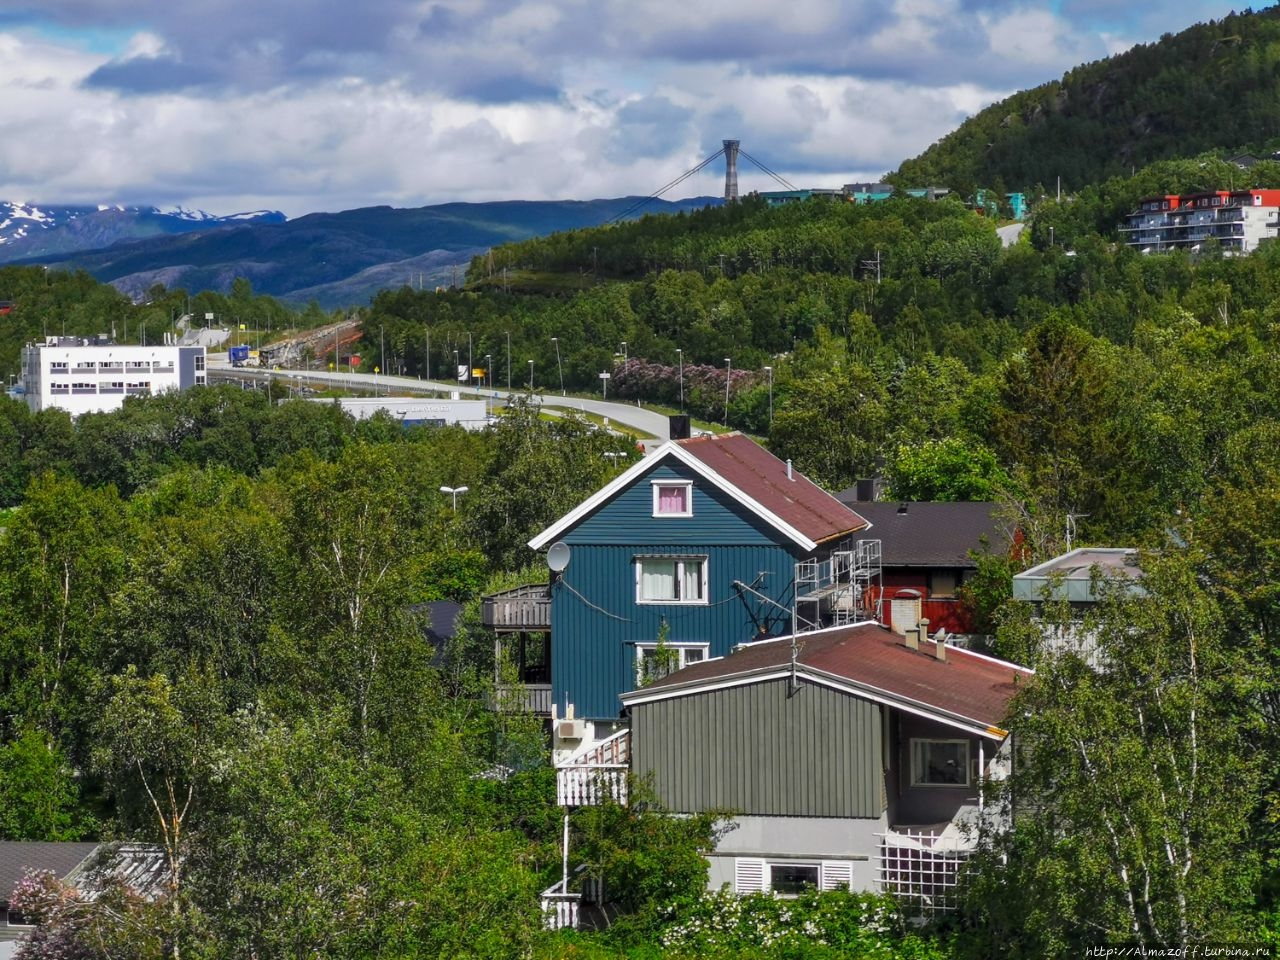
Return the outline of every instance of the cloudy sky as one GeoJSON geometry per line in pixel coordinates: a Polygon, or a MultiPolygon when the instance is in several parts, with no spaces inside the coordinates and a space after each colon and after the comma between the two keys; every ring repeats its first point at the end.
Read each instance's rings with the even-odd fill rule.
{"type": "MultiPolygon", "coordinates": [[[[40,202],[180,204],[222,214],[269,207],[293,215],[371,205],[416,206],[453,200],[590,198],[652,193],[736,137],[754,157],[801,186],[830,186],[875,177],[922,150],[986,104],[1061,75],[1066,69],[1228,12],[1236,4],[1219,0],[613,0],[0,0],[0,199],[40,202]]],[[[720,193],[722,167],[716,163],[668,197],[720,193]]],[[[770,189],[770,181],[743,162],[742,188],[770,189]]]]}

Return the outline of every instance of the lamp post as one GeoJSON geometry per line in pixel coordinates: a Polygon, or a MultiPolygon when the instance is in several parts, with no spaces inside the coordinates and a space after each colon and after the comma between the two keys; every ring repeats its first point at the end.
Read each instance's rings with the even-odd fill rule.
{"type": "Polygon", "coordinates": [[[729,401],[731,374],[731,358],[725,357],[726,367],[726,380],[725,397],[724,418],[723,425],[727,428],[727,418],[729,401]]]}
{"type": "Polygon", "coordinates": [[[468,331],[468,357],[467,380],[468,386],[472,386],[474,381],[474,371],[472,345],[472,334],[468,331]]]}
{"type": "Polygon", "coordinates": [[[623,357],[624,364],[628,360],[627,348],[627,341],[621,341],[621,350],[623,357]]]}
{"type": "Polygon", "coordinates": [[[431,379],[431,357],[430,334],[429,326],[424,329],[426,329],[426,378],[429,382],[431,379]]]}
{"type": "Polygon", "coordinates": [[[492,389],[492,359],[491,354],[486,354],[486,373],[487,385],[492,389]]]}
{"type": "Polygon", "coordinates": [[[684,411],[683,373],[683,349],[677,348],[679,371],[679,391],[680,407],[682,414],[684,411]]]}
{"type": "Polygon", "coordinates": [[[764,368],[768,375],[769,388],[769,423],[771,429],[773,417],[773,370],[772,366],[765,366],[764,368]]]}
{"type": "Polygon", "coordinates": [[[455,349],[452,352],[455,360],[454,367],[454,378],[456,382],[462,379],[458,376],[459,358],[459,350],[455,349]]]}
{"type": "Polygon", "coordinates": [[[506,355],[507,377],[507,388],[509,392],[512,386],[511,373],[511,348],[510,331],[506,331],[506,355]]]}
{"type": "Polygon", "coordinates": [[[453,512],[456,513],[457,507],[457,498],[459,494],[465,494],[469,488],[465,485],[457,487],[443,486],[439,488],[441,492],[452,496],[452,504],[453,512]]]}
{"type": "Polygon", "coordinates": [[[562,396],[566,396],[563,378],[563,373],[559,348],[559,337],[552,337],[551,340],[555,345],[557,364],[559,376],[560,384],[562,391],[562,396]]]}
{"type": "Polygon", "coordinates": [[[528,360],[529,374],[529,383],[528,388],[532,393],[534,380],[533,381],[534,371],[534,360],[528,360]]]}

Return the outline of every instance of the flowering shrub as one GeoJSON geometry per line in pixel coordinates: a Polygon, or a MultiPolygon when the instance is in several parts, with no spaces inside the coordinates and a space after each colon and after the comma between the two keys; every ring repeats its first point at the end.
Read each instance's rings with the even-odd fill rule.
{"type": "Polygon", "coordinates": [[[165,925],[160,908],[117,883],[109,883],[99,896],[91,900],[84,899],[73,889],[60,882],[52,872],[28,870],[14,887],[9,907],[36,925],[24,935],[15,954],[15,960],[108,960],[126,955],[136,960],[147,960],[163,956],[165,925]]]}
{"type": "Polygon", "coordinates": [[[906,933],[904,922],[891,898],[870,894],[853,894],[845,891],[813,892],[786,900],[767,893],[738,896],[726,888],[668,908],[668,923],[659,938],[671,957],[765,950],[770,956],[806,956],[811,948],[828,948],[832,954],[855,956],[867,960],[895,960],[943,956],[936,943],[906,933]]]}
{"type": "MultiPolygon", "coordinates": [[[[683,388],[686,409],[696,416],[710,420],[723,419],[727,378],[732,407],[737,395],[762,383],[762,374],[753,370],[730,370],[712,365],[686,363],[683,367],[683,388]]],[[[680,393],[680,368],[676,365],[668,365],[632,358],[615,366],[609,388],[609,395],[618,399],[640,399],[674,406],[678,404],[680,393]]]]}

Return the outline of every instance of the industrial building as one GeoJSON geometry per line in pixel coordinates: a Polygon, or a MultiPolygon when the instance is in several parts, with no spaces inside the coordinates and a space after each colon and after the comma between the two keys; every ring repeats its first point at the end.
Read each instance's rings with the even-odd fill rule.
{"type": "Polygon", "coordinates": [[[106,412],[119,409],[127,396],[149,396],[172,390],[179,390],[206,384],[206,351],[204,346],[152,345],[143,346],[116,344],[108,337],[48,337],[43,342],[26,345],[21,352],[21,389],[32,412],[50,408],[64,409],[73,416],[93,412],[106,412]]]}

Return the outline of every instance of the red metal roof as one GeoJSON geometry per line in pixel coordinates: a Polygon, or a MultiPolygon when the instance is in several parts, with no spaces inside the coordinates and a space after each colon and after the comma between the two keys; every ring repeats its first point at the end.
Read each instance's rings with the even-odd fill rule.
{"type": "Polygon", "coordinates": [[[866,520],[794,469],[788,480],[786,464],[749,437],[735,432],[721,435],[707,435],[675,441],[687,452],[752,499],[816,543],[820,543],[865,528],[868,524],[866,520]]]}
{"type": "MultiPolygon", "coordinates": [[[[1030,670],[947,645],[945,662],[937,659],[934,641],[922,641],[918,651],[907,648],[901,636],[878,624],[866,623],[799,635],[797,664],[800,675],[815,678],[817,672],[889,695],[889,699],[909,701],[939,713],[966,719],[1000,736],[1012,696],[1033,675],[1030,670]]],[[[642,693],[663,692],[676,687],[693,695],[703,687],[786,666],[790,663],[791,645],[789,638],[749,644],[726,657],[694,664],[646,686],[642,693]]]]}

